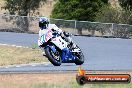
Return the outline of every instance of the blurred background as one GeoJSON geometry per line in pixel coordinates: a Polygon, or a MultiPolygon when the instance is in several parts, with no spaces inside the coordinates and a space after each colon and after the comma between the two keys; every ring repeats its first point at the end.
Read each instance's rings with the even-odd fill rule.
{"type": "Polygon", "coordinates": [[[38,24],[38,17],[43,16],[50,18],[50,22],[55,24],[63,30],[74,34],[77,35],[94,36],[99,37],[104,37],[125,38],[131,38],[132,36],[132,25],[131,27],[132,21],[132,15],[131,8],[132,10],[131,0],[100,0],[96,1],[86,0],[80,1],[82,0],[73,0],[75,1],[70,0],[64,1],[66,0],[41,0],[37,1],[33,0],[19,0],[19,3],[18,0],[1,0],[0,5],[1,10],[0,11],[0,31],[16,32],[37,33],[38,33],[39,29],[38,24]]]}

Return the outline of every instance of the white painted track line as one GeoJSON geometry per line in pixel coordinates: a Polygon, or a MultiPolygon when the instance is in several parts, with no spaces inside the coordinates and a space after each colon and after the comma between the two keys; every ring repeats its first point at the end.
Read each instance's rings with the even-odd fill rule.
{"type": "Polygon", "coordinates": [[[30,47],[20,46],[16,45],[12,44],[14,45],[10,44],[12,45],[8,44],[0,43],[0,45],[6,46],[10,46],[17,47],[29,48],[30,47]]]}
{"type": "Polygon", "coordinates": [[[41,63],[34,63],[24,64],[20,64],[10,65],[4,66],[0,66],[0,68],[6,68],[17,67],[20,68],[18,67],[28,66],[32,66],[45,65],[46,66],[52,63],[48,62],[43,62],[41,63]]]}

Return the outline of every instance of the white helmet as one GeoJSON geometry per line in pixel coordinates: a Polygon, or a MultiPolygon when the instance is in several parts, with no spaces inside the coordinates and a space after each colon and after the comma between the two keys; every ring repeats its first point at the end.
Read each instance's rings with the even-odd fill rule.
{"type": "Polygon", "coordinates": [[[48,18],[44,17],[40,17],[39,20],[39,27],[42,29],[46,29],[48,26],[49,22],[48,18]]]}

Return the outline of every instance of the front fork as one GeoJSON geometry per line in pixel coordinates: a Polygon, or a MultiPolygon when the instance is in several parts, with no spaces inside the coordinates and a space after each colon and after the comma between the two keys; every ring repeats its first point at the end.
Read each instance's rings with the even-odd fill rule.
{"type": "Polygon", "coordinates": [[[55,54],[56,50],[56,49],[54,45],[48,45],[44,48],[50,47],[55,54]]]}

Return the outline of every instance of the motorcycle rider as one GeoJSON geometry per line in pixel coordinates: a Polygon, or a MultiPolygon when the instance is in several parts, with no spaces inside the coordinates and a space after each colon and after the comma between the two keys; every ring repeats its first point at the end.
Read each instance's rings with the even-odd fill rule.
{"type": "Polygon", "coordinates": [[[68,41],[69,45],[70,43],[72,47],[73,46],[73,42],[72,42],[71,38],[68,37],[70,36],[69,33],[64,32],[60,29],[54,24],[50,24],[49,21],[49,19],[45,17],[40,17],[39,20],[39,28],[40,26],[39,35],[38,46],[41,47],[41,45],[45,42],[43,40],[45,39],[41,39],[41,36],[47,33],[47,31],[52,29],[53,32],[56,32],[61,35],[63,39],[65,39],[67,43],[68,41]]]}

